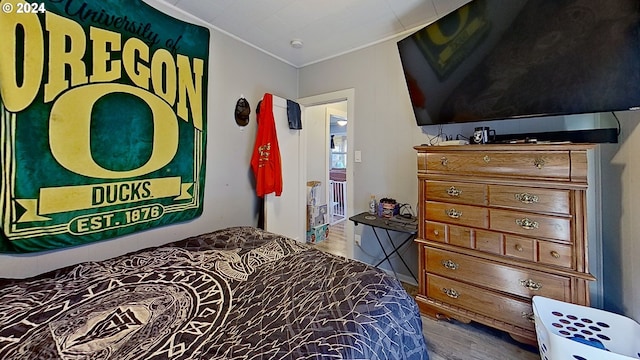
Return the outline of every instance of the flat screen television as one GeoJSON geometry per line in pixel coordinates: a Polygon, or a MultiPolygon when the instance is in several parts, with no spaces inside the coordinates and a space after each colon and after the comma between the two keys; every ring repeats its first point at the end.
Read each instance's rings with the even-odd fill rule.
{"type": "Polygon", "coordinates": [[[473,122],[490,120],[634,110],[640,106],[640,0],[474,0],[398,42],[398,48],[416,120],[419,126],[438,124],[473,122]]]}

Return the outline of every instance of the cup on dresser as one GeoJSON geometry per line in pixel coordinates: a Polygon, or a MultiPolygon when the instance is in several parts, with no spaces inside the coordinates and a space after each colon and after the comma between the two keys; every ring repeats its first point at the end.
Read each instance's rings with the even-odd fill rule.
{"type": "Polygon", "coordinates": [[[496,132],[488,127],[475,127],[471,140],[472,143],[479,144],[485,144],[491,142],[495,140],[496,132]]]}

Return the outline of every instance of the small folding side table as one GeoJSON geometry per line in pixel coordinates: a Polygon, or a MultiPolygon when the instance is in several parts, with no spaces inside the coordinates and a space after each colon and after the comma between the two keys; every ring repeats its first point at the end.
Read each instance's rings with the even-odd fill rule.
{"type": "Polygon", "coordinates": [[[374,265],[377,267],[384,262],[387,261],[397,279],[398,276],[389,258],[394,254],[397,254],[399,258],[416,281],[418,281],[416,276],[403,258],[399,251],[402,247],[411,242],[417,235],[417,219],[413,218],[409,219],[401,217],[386,218],[371,214],[367,212],[363,212],[349,218],[356,226],[360,223],[370,226],[385,256],[384,258],[374,265]],[[376,229],[380,230],[384,230],[392,247],[391,251],[387,252],[382,242],[376,229]],[[390,230],[407,234],[406,238],[402,239],[397,246],[389,232],[390,230]]]}

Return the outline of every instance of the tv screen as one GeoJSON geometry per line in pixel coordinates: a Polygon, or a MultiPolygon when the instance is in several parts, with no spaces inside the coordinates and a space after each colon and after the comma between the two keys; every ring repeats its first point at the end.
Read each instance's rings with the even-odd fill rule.
{"type": "Polygon", "coordinates": [[[464,6],[398,42],[398,48],[417,124],[424,125],[529,117],[605,112],[637,109],[640,105],[640,2],[636,0],[473,0],[464,6]]]}

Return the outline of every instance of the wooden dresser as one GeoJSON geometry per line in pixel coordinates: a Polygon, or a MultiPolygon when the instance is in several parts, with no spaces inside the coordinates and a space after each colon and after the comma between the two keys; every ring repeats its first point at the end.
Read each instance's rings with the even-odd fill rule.
{"type": "Polygon", "coordinates": [[[537,295],[589,306],[589,282],[596,279],[588,272],[586,229],[587,152],[593,146],[588,144],[531,144],[493,145],[436,146],[417,146],[419,193],[419,230],[417,239],[419,251],[419,293],[416,298],[422,312],[433,317],[450,317],[465,322],[474,321],[506,331],[518,341],[536,343],[531,297],[537,295]]]}

